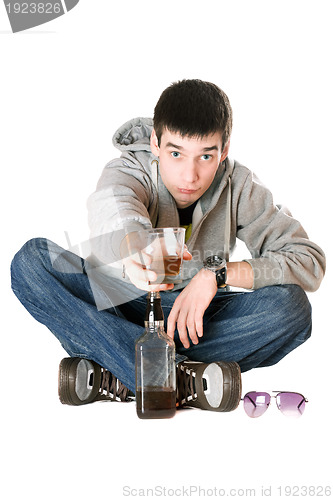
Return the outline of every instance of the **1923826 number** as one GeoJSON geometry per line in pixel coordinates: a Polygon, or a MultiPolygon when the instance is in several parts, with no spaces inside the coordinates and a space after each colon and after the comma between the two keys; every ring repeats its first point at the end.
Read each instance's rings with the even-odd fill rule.
{"type": "Polygon", "coordinates": [[[317,497],[324,497],[331,496],[332,492],[330,485],[325,487],[323,486],[286,486],[282,487],[278,487],[279,496],[294,497],[310,496],[317,497]]]}
{"type": "Polygon", "coordinates": [[[45,3],[41,2],[35,3],[37,2],[25,2],[21,4],[17,2],[13,4],[9,4],[11,3],[6,4],[6,6],[8,13],[21,14],[33,14],[37,13],[42,14],[57,14],[61,13],[61,3],[55,3],[53,4],[49,2],[45,3]]]}

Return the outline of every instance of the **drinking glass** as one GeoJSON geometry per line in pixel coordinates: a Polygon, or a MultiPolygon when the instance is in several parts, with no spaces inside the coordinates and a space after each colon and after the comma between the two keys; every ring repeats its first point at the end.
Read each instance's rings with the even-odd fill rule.
{"type": "Polygon", "coordinates": [[[141,233],[142,251],[151,257],[151,263],[145,267],[153,271],[157,274],[157,279],[153,282],[149,282],[149,284],[176,284],[182,282],[183,264],[183,256],[185,237],[185,228],[167,227],[165,228],[157,228],[145,231],[141,233]]]}

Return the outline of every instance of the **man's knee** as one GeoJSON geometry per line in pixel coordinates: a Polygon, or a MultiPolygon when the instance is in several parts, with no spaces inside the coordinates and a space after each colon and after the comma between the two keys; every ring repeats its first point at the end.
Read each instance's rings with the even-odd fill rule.
{"type": "Polygon", "coordinates": [[[49,270],[52,274],[58,272],[67,274],[76,273],[82,274],[83,270],[83,262],[80,256],[64,249],[48,239],[42,238],[34,238],[25,243],[21,249],[17,253],[14,257],[11,266],[12,280],[22,279],[34,273],[38,274],[42,270],[49,270]]]}
{"type": "Polygon", "coordinates": [[[47,248],[47,240],[40,238],[33,238],[25,243],[19,251],[15,255],[11,263],[11,270],[12,278],[17,278],[23,274],[25,275],[30,270],[40,261],[41,251],[43,248],[47,248]]]}
{"type": "Polygon", "coordinates": [[[311,320],[311,305],[306,294],[302,288],[297,285],[292,284],[288,285],[282,285],[277,287],[278,293],[278,298],[281,309],[287,316],[301,315],[304,319],[311,320]]]}
{"type": "Polygon", "coordinates": [[[27,286],[31,280],[33,280],[38,268],[43,265],[41,261],[42,257],[43,249],[47,248],[47,240],[40,238],[35,238],[26,242],[22,247],[15,255],[11,263],[11,281],[12,289],[16,295],[19,295],[21,290],[27,286]]]}
{"type": "Polygon", "coordinates": [[[292,284],[286,285],[274,286],[272,290],[273,294],[271,300],[275,301],[274,307],[276,316],[278,314],[280,324],[285,324],[287,328],[294,331],[295,336],[301,335],[300,343],[304,341],[311,336],[312,322],[312,318],[311,305],[305,292],[300,286],[292,284]]]}

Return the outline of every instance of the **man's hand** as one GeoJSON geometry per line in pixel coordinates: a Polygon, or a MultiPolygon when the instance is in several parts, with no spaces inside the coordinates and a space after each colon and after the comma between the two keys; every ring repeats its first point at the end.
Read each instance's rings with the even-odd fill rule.
{"type": "Polygon", "coordinates": [[[190,347],[188,336],[192,340],[193,344],[198,344],[199,340],[198,337],[203,337],[203,317],[204,313],[214,297],[217,291],[216,277],[210,270],[201,269],[194,277],[191,281],[184,289],[176,299],[168,318],[167,334],[172,338],[174,337],[174,332],[177,326],[180,339],[185,348],[190,347]]]}
{"type": "Polygon", "coordinates": [[[157,274],[153,271],[145,268],[151,264],[151,256],[143,252],[139,252],[123,259],[123,264],[125,268],[126,273],[132,283],[139,289],[152,292],[155,291],[161,291],[170,290],[175,286],[172,284],[158,284],[154,285],[150,284],[157,280],[157,274]]]}
{"type": "MultiPolygon", "coordinates": [[[[141,250],[141,243],[137,233],[130,233],[123,241],[121,247],[121,253],[123,257],[122,261],[125,268],[125,271],[131,282],[139,289],[150,292],[157,291],[164,291],[173,289],[175,284],[158,284],[160,283],[153,284],[157,279],[157,275],[155,272],[148,269],[152,261],[152,256],[146,253],[141,250]]],[[[191,260],[192,256],[185,245],[183,255],[183,260],[191,260]]]]}

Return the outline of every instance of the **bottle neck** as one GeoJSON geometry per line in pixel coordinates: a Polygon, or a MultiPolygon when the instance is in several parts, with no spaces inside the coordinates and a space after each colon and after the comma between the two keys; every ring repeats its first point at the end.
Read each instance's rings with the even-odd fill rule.
{"type": "Polygon", "coordinates": [[[161,302],[160,292],[149,292],[147,298],[147,305],[145,317],[144,322],[146,329],[154,329],[159,328],[164,331],[164,317],[161,302]]]}
{"type": "Polygon", "coordinates": [[[156,330],[157,328],[160,329],[164,330],[164,321],[145,321],[144,324],[146,329],[152,329],[156,330]]]}

